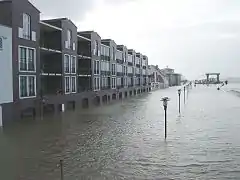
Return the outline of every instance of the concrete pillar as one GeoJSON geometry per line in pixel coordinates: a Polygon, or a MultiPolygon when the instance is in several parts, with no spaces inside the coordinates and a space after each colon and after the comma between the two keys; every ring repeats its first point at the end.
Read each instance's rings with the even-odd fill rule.
{"type": "Polygon", "coordinates": [[[3,125],[3,121],[2,118],[3,120],[2,111],[2,106],[0,106],[0,127],[4,126],[3,125]]]}

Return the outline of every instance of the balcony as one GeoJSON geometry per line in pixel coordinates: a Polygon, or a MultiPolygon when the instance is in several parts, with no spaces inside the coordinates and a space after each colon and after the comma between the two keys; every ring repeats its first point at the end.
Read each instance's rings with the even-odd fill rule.
{"type": "Polygon", "coordinates": [[[92,55],[91,50],[91,41],[89,41],[85,39],[81,38],[81,36],[78,36],[78,47],[77,52],[79,56],[79,58],[84,59],[91,59],[92,55]]]}
{"type": "Polygon", "coordinates": [[[92,78],[90,77],[78,77],[77,84],[77,90],[79,93],[82,92],[87,92],[92,91],[92,78]]]}
{"type": "Polygon", "coordinates": [[[40,67],[42,73],[61,74],[60,75],[64,72],[62,72],[62,54],[54,53],[45,52],[41,52],[40,57],[40,65],[41,69],[40,67]]]}
{"type": "Polygon", "coordinates": [[[40,37],[41,35],[40,42],[40,46],[42,50],[49,51],[54,53],[55,52],[61,52],[62,48],[61,46],[62,42],[62,31],[61,29],[54,26],[48,24],[44,22],[40,22],[40,37]]]}

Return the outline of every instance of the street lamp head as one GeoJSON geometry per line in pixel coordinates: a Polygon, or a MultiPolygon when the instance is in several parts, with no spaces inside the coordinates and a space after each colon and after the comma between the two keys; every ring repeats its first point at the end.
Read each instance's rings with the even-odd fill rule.
{"type": "Polygon", "coordinates": [[[181,92],[181,89],[178,89],[178,93],[180,96],[181,92]]]}
{"type": "Polygon", "coordinates": [[[167,97],[165,97],[160,100],[163,101],[163,106],[166,107],[167,107],[168,103],[168,101],[169,101],[171,100],[167,97]]]}

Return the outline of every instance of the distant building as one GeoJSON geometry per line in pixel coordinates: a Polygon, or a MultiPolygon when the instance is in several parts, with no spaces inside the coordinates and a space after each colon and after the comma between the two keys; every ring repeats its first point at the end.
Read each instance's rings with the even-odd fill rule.
{"type": "Polygon", "coordinates": [[[149,79],[151,86],[151,88],[152,90],[157,89],[161,89],[169,87],[169,83],[167,77],[164,73],[164,72],[159,69],[157,65],[155,66],[156,65],[151,65],[148,67],[149,79]]]}
{"type": "Polygon", "coordinates": [[[168,68],[168,67],[162,70],[164,74],[166,74],[169,84],[169,86],[180,86],[181,84],[181,79],[182,75],[178,73],[176,73],[175,74],[174,69],[168,68]]]}

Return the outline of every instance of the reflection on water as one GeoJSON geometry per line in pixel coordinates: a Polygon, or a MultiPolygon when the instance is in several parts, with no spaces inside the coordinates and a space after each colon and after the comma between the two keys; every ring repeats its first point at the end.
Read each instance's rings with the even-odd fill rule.
{"type": "Polygon", "coordinates": [[[224,91],[218,91],[214,88],[205,88],[199,87],[190,91],[186,105],[182,105],[182,116],[178,116],[177,103],[177,93],[175,88],[157,91],[150,94],[141,96],[110,105],[83,111],[67,112],[58,116],[45,118],[44,120],[27,120],[21,123],[17,123],[1,131],[0,136],[0,179],[40,180],[44,179],[59,180],[60,176],[59,160],[64,158],[64,174],[66,180],[85,179],[159,179],[163,178],[176,179],[240,179],[240,142],[237,136],[240,128],[239,114],[240,110],[240,102],[238,98],[224,91]],[[168,140],[164,142],[164,132],[163,109],[159,99],[164,96],[169,96],[171,99],[168,110],[168,140]]]}

